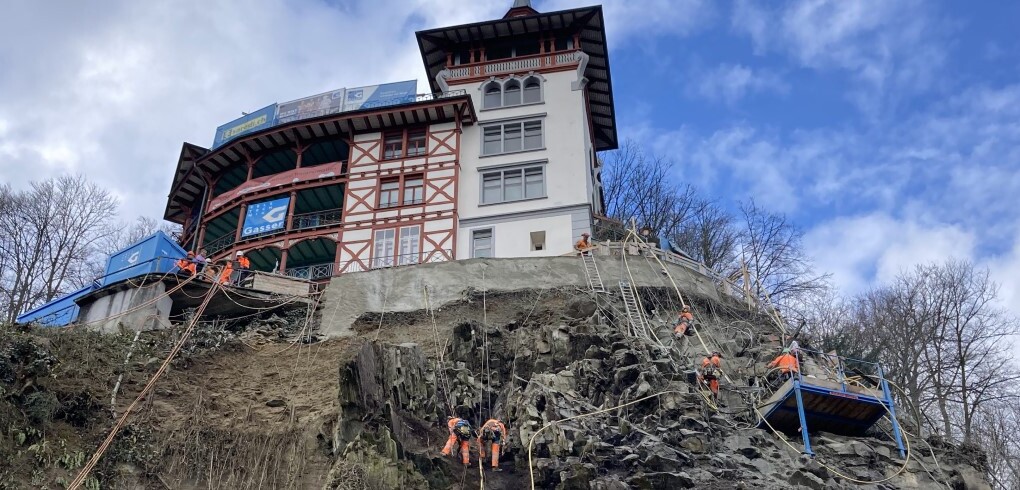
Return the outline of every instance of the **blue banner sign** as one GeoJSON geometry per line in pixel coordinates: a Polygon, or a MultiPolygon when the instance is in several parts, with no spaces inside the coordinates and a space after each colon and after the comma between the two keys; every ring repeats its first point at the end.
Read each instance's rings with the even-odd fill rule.
{"type": "Polygon", "coordinates": [[[343,109],[345,89],[339,89],[334,91],[279,104],[277,112],[277,124],[282,124],[298,120],[339,113],[343,109]]]}
{"type": "Polygon", "coordinates": [[[241,235],[242,237],[246,237],[281,230],[285,227],[286,223],[287,212],[289,207],[290,197],[286,196],[275,199],[249,205],[246,214],[241,235]]]}
{"type": "Polygon", "coordinates": [[[381,107],[400,104],[414,102],[417,91],[417,80],[404,81],[356,88],[346,90],[346,97],[343,107],[343,111],[352,111],[362,109],[381,107]]]}
{"type": "Polygon", "coordinates": [[[218,127],[216,133],[213,144],[213,149],[232,139],[243,135],[274,126],[276,122],[277,104],[274,103],[266,107],[218,127]]]}

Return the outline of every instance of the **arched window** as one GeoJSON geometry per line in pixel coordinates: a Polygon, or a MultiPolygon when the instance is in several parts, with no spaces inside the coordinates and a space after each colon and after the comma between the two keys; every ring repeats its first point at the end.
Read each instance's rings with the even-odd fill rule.
{"type": "Polygon", "coordinates": [[[523,100],[524,104],[541,102],[541,81],[536,77],[532,76],[525,80],[523,94],[523,100]]]}
{"type": "Polygon", "coordinates": [[[502,93],[500,85],[495,82],[491,82],[485,86],[484,95],[483,108],[496,108],[502,106],[502,93]]]}
{"type": "Polygon", "coordinates": [[[508,106],[521,105],[521,86],[519,81],[512,79],[505,83],[504,88],[504,98],[503,105],[508,106]]]}

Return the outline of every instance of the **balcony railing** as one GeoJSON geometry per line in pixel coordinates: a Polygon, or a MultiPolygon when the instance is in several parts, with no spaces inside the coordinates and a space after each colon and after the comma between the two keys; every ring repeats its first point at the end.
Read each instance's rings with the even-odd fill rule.
{"type": "Polygon", "coordinates": [[[308,229],[323,226],[330,226],[340,224],[342,220],[341,209],[330,209],[328,210],[320,211],[309,213],[297,214],[293,216],[292,227],[295,230],[308,229]]]}
{"type": "Polygon", "coordinates": [[[285,271],[285,275],[292,277],[309,280],[316,280],[329,278],[333,275],[334,265],[331,261],[330,263],[312,265],[294,268],[289,268],[285,271]]]}
{"type": "Polygon", "coordinates": [[[567,51],[526,56],[502,60],[486,61],[475,63],[448,67],[449,78],[454,79],[459,78],[482,77],[510,73],[522,73],[548,67],[575,65],[581,60],[578,50],[567,51]]]}
{"type": "Polygon", "coordinates": [[[213,240],[203,247],[207,250],[210,255],[212,255],[228,247],[234,243],[235,239],[235,232],[232,231],[213,240]]]}
{"type": "MultiPolygon", "coordinates": [[[[383,257],[377,257],[367,262],[368,269],[378,269],[405,266],[426,263],[437,263],[449,261],[448,256],[452,258],[452,251],[448,249],[414,253],[383,257]]],[[[351,260],[346,262],[341,262],[337,270],[345,273],[362,272],[366,270],[358,260],[351,260]]]]}

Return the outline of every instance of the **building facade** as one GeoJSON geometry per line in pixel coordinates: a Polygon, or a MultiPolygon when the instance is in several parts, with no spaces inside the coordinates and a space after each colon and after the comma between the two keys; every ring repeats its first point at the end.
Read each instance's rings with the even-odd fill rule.
{"type": "MultiPolygon", "coordinates": [[[[519,257],[569,254],[578,235],[591,229],[592,213],[601,214],[602,201],[596,152],[616,148],[616,133],[601,7],[539,14],[526,1],[518,0],[502,20],[417,32],[432,91],[348,110],[322,111],[305,118],[283,117],[283,108],[304,105],[304,100],[259,110],[217,132],[216,145],[210,149],[184,143],[164,218],[185,226],[179,242],[187,249],[206,252],[214,261],[244,250],[255,268],[316,280],[361,270],[476,257],[519,257]]],[[[308,98],[328,106],[330,93],[308,98]]]]}

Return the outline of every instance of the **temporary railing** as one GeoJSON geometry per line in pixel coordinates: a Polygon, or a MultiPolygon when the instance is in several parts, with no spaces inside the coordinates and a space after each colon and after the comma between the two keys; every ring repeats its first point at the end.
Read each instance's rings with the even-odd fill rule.
{"type": "Polygon", "coordinates": [[[340,224],[342,220],[341,209],[331,209],[327,210],[293,215],[292,228],[296,230],[314,228],[322,226],[330,226],[340,224]]]}
{"type": "Polygon", "coordinates": [[[550,67],[572,65],[578,63],[581,58],[578,50],[549,53],[524,56],[502,60],[486,61],[448,67],[449,78],[457,78],[480,77],[509,73],[524,73],[538,69],[550,67]]]}
{"type": "Polygon", "coordinates": [[[286,276],[309,280],[315,280],[328,278],[333,275],[334,265],[331,261],[330,263],[318,264],[293,268],[288,268],[284,273],[286,276]]]}
{"type": "Polygon", "coordinates": [[[383,107],[396,105],[415,102],[423,102],[437,100],[452,97],[467,95],[466,89],[449,90],[451,91],[419,94],[414,96],[413,101],[410,96],[387,99],[371,102],[367,102],[361,106],[362,109],[383,107]]]}
{"type": "Polygon", "coordinates": [[[710,268],[701,263],[660,248],[633,243],[613,242],[597,242],[598,248],[603,251],[597,252],[611,255],[628,253],[633,254],[641,253],[652,254],[662,261],[683,267],[696,272],[704,276],[712,278],[723,293],[744,302],[747,298],[741,287],[710,268]]]}

